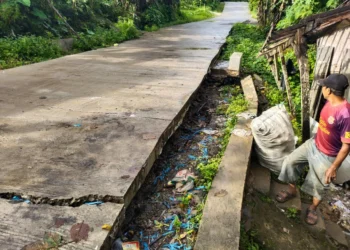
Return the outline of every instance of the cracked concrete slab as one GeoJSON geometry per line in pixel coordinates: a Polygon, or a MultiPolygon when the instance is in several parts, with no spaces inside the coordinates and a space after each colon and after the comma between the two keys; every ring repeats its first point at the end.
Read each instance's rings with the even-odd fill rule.
{"type": "Polygon", "coordinates": [[[37,247],[48,242],[59,245],[61,249],[73,249],[90,250],[100,249],[109,232],[101,228],[105,224],[113,225],[115,221],[119,221],[123,219],[124,210],[123,205],[119,204],[106,203],[98,206],[93,206],[85,205],[78,207],[67,207],[44,205],[35,205],[23,203],[15,204],[11,204],[6,200],[0,199],[0,205],[1,209],[0,218],[0,249],[9,250],[28,249],[48,249],[37,247]],[[78,243],[72,242],[71,231],[73,226],[82,223],[88,225],[87,239],[79,241],[78,243]]]}

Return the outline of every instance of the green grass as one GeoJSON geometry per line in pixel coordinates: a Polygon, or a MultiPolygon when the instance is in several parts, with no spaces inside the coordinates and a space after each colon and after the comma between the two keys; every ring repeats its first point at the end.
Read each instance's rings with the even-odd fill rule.
{"type": "Polygon", "coordinates": [[[225,5],[225,3],[224,2],[220,2],[218,6],[214,9],[212,10],[219,13],[222,13],[224,9],[225,5]]]}
{"type": "Polygon", "coordinates": [[[256,239],[257,235],[257,232],[253,230],[248,230],[247,232],[243,226],[241,227],[240,240],[240,248],[238,249],[245,250],[263,250],[264,248],[258,242],[256,239]]]}
{"type": "Polygon", "coordinates": [[[211,11],[212,10],[208,7],[197,7],[199,8],[187,9],[180,9],[178,16],[177,14],[176,20],[165,23],[160,24],[158,25],[154,24],[150,26],[146,25],[144,28],[145,30],[151,32],[159,30],[161,28],[167,27],[180,24],[184,24],[187,23],[200,21],[215,17],[215,13],[211,11]]]}
{"type": "Polygon", "coordinates": [[[215,156],[210,159],[207,163],[200,163],[197,167],[201,174],[201,178],[199,181],[201,185],[205,185],[208,191],[210,188],[213,180],[216,174],[220,164],[222,158],[230,139],[231,133],[235,126],[237,121],[237,114],[245,111],[248,107],[248,102],[242,94],[242,90],[238,86],[234,87],[229,86],[225,86],[223,91],[221,93],[221,97],[229,100],[228,104],[224,112],[227,119],[227,121],[225,125],[224,134],[221,140],[221,149],[219,153],[215,156]]]}
{"type": "Polygon", "coordinates": [[[206,7],[199,7],[199,8],[191,10],[180,10],[182,18],[178,21],[182,23],[187,22],[194,22],[203,20],[208,19],[214,17],[214,13],[212,12],[210,8],[206,7]]]}
{"type": "MultiPolygon", "coordinates": [[[[61,50],[55,41],[56,39],[51,37],[29,36],[22,36],[15,39],[13,38],[0,38],[0,69],[6,69],[56,58],[66,55],[67,53],[61,50]]],[[[122,20],[115,24],[115,28],[107,29],[98,28],[95,32],[83,33],[79,34],[79,37],[74,38],[73,50],[69,54],[77,53],[103,47],[110,46],[114,44],[139,37],[140,33],[131,20],[122,20]]]]}

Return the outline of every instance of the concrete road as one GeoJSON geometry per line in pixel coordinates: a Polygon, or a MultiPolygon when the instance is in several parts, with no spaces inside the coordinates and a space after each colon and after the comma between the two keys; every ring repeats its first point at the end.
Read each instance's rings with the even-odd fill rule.
{"type": "MultiPolygon", "coordinates": [[[[137,40],[126,42],[116,47],[112,47],[69,56],[41,63],[0,71],[0,194],[14,194],[27,196],[34,200],[46,203],[69,205],[78,205],[87,200],[101,200],[128,205],[139,188],[165,143],[180,123],[188,107],[190,98],[199,86],[212,61],[225,41],[233,23],[250,20],[247,3],[239,3],[229,2],[221,16],[209,20],[170,27],[151,33],[147,33],[137,40]]],[[[7,237],[0,237],[0,241],[6,241],[7,237]]],[[[115,213],[123,210],[118,208],[115,213]]],[[[0,236],[5,229],[1,229],[0,236]]]]}

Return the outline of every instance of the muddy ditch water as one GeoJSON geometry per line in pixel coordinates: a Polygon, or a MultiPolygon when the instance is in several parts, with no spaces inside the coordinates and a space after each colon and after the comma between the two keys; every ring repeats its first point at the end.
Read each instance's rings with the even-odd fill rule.
{"type": "Polygon", "coordinates": [[[182,124],[167,143],[144,183],[126,211],[126,217],[120,236],[123,242],[139,242],[141,249],[193,249],[205,198],[207,194],[206,187],[201,184],[201,177],[196,165],[205,163],[219,152],[221,147],[221,138],[226,120],[225,115],[221,114],[219,107],[228,103],[230,98],[230,93],[229,89],[239,85],[239,80],[231,78],[219,82],[208,75],[197,92],[182,124]],[[182,182],[169,182],[177,175],[182,182]],[[184,176],[179,177],[179,170],[184,176]]]}

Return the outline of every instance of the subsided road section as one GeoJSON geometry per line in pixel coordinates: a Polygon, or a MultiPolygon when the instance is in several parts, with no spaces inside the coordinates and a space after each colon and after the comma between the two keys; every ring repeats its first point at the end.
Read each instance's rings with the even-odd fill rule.
{"type": "Polygon", "coordinates": [[[189,105],[190,99],[201,83],[211,63],[224,43],[233,23],[250,20],[247,3],[228,2],[221,16],[209,20],[170,27],[153,33],[147,33],[137,40],[126,42],[116,47],[101,49],[22,67],[0,71],[0,197],[10,197],[15,194],[27,197],[36,205],[21,203],[9,207],[6,199],[0,199],[0,221],[7,221],[0,224],[0,249],[20,249],[18,243],[23,246],[41,238],[43,231],[59,230],[61,234],[69,236],[69,226],[83,221],[91,221],[90,227],[94,228],[87,241],[75,245],[88,244],[85,249],[96,249],[104,242],[107,233],[100,233],[102,220],[94,219],[112,213],[112,218],[106,217],[104,223],[113,224],[116,218],[122,218],[124,210],[138,190],[165,143],[180,123],[189,105]],[[101,200],[107,203],[95,210],[81,204],[89,200],[101,200]],[[80,206],[72,212],[61,206],[80,206]],[[43,204],[62,205],[51,209],[43,204]],[[54,226],[58,217],[60,227],[54,226]],[[40,213],[42,218],[35,217],[40,213]],[[93,238],[93,244],[88,243],[93,238]]]}

